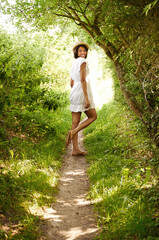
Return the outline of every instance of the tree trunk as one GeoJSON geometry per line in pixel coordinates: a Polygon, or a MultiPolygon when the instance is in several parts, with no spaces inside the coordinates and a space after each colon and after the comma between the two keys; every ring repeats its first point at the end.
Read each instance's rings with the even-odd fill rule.
{"type": "Polygon", "coordinates": [[[134,95],[127,90],[125,86],[125,76],[124,78],[125,73],[124,69],[122,65],[118,60],[114,60],[114,56],[112,56],[117,54],[113,52],[114,53],[112,54],[108,49],[107,45],[104,44],[99,42],[96,42],[96,44],[102,48],[104,48],[103,49],[108,57],[109,57],[109,59],[113,61],[115,68],[118,80],[119,80],[120,86],[121,89],[125,99],[130,108],[143,122],[147,127],[149,129],[150,126],[144,118],[143,113],[139,104],[136,99],[134,95]]]}
{"type": "Polygon", "coordinates": [[[115,60],[114,63],[115,68],[116,72],[120,85],[120,87],[122,91],[124,96],[127,103],[130,107],[133,112],[143,121],[146,126],[147,126],[147,122],[144,118],[143,113],[140,106],[139,105],[139,104],[136,99],[135,96],[126,89],[125,84],[124,78],[125,72],[123,68],[121,62],[120,64],[118,60],[115,60]]]}

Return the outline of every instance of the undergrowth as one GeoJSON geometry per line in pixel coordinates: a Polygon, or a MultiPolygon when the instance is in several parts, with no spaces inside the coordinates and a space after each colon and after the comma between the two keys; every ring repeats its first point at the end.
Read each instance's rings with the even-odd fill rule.
{"type": "Polygon", "coordinates": [[[50,207],[53,200],[53,194],[56,190],[56,186],[58,177],[58,170],[61,165],[61,157],[64,150],[65,149],[64,144],[66,132],[70,125],[70,115],[66,109],[63,109],[48,113],[45,109],[45,116],[41,117],[41,122],[46,125],[44,134],[41,127],[39,131],[36,130],[38,137],[30,138],[24,137],[25,132],[22,139],[19,135],[10,135],[10,143],[5,150],[4,153],[5,160],[1,157],[0,164],[0,235],[0,239],[7,239],[12,240],[23,239],[32,240],[39,239],[40,235],[39,227],[42,219],[42,208],[46,206],[50,207]],[[42,131],[41,136],[40,138],[40,130],[42,131]]]}
{"type": "Polygon", "coordinates": [[[143,133],[143,127],[139,121],[134,119],[130,112],[118,103],[116,102],[112,102],[109,104],[104,106],[98,113],[98,117],[97,121],[86,129],[85,130],[85,145],[89,153],[87,157],[90,164],[88,171],[91,182],[91,186],[89,196],[95,203],[95,209],[97,212],[98,225],[100,229],[100,233],[97,239],[104,240],[122,240],[126,239],[149,240],[158,239],[157,224],[158,217],[157,208],[157,200],[158,196],[157,187],[157,172],[158,150],[143,133]]]}

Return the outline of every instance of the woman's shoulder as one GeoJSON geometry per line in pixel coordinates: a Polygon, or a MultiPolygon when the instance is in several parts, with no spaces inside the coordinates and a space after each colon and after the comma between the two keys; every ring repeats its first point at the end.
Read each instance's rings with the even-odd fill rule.
{"type": "Polygon", "coordinates": [[[86,58],[80,57],[79,58],[78,57],[79,61],[83,62],[87,62],[86,58]]]}
{"type": "Polygon", "coordinates": [[[71,72],[76,71],[80,71],[80,67],[82,63],[87,62],[85,58],[79,57],[78,58],[74,60],[71,70],[71,72]]]}
{"type": "Polygon", "coordinates": [[[76,59],[75,59],[74,63],[76,66],[80,66],[82,63],[86,62],[87,64],[87,60],[85,58],[79,57],[76,59]]]}

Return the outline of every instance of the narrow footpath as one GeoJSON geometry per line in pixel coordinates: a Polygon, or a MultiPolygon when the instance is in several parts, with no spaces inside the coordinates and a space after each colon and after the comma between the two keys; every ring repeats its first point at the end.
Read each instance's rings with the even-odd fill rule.
{"type": "MultiPolygon", "coordinates": [[[[72,151],[72,144],[70,144],[68,148],[64,157],[63,164],[61,170],[61,177],[59,181],[59,189],[58,193],[56,197],[56,202],[52,204],[52,208],[46,209],[45,208],[44,217],[47,223],[43,228],[45,235],[42,239],[53,240],[93,240],[97,234],[98,231],[94,213],[92,207],[91,202],[86,199],[89,187],[89,183],[88,178],[86,173],[87,165],[85,157],[81,156],[76,157],[71,155],[72,151]]],[[[83,144],[83,136],[81,132],[79,135],[80,149],[84,151],[83,144]]]]}

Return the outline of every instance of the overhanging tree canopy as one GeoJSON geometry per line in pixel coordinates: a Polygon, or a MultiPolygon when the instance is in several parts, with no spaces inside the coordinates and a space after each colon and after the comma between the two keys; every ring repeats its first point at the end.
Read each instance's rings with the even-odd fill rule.
{"type": "Polygon", "coordinates": [[[130,0],[126,1],[122,0],[82,0],[65,0],[54,1],[48,0],[24,1],[16,1],[16,5],[10,9],[12,13],[24,20],[31,22],[36,26],[43,28],[53,24],[61,24],[61,21],[66,24],[66,19],[69,19],[82,28],[91,36],[95,43],[103,49],[106,54],[112,61],[114,65],[120,85],[122,91],[126,101],[130,107],[145,125],[149,133],[157,145],[159,144],[159,91],[158,66],[158,51],[159,53],[158,44],[159,40],[157,35],[159,18],[158,1],[150,1],[144,0],[134,1],[130,0]],[[149,6],[153,3],[154,8],[148,12],[147,17],[144,12],[145,6],[149,6]]]}

